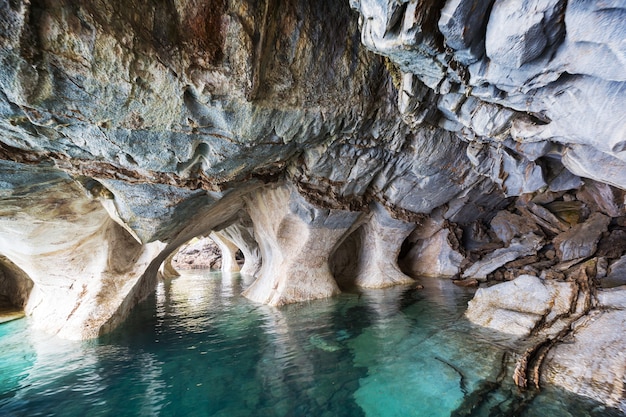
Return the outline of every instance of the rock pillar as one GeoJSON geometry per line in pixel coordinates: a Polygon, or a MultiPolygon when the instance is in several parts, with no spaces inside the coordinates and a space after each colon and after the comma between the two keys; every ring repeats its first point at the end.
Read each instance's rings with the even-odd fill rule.
{"type": "Polygon", "coordinates": [[[397,262],[402,243],[415,227],[415,224],[392,218],[384,207],[379,204],[372,204],[370,214],[364,222],[346,241],[333,256],[333,268],[336,272],[340,283],[345,286],[355,286],[367,288],[382,288],[400,284],[406,284],[414,282],[412,278],[404,274],[400,269],[397,262]]]}
{"type": "MultiPolygon", "coordinates": [[[[89,197],[80,185],[61,174],[41,172],[39,177],[32,178],[32,182],[40,184],[36,191],[25,194],[19,204],[4,209],[0,221],[0,246],[5,257],[32,280],[33,286],[25,306],[25,312],[32,317],[35,327],[68,339],[81,339],[95,337],[99,334],[100,328],[115,312],[119,305],[164,245],[158,242],[142,245],[111,218],[100,202],[89,197]]],[[[21,190],[21,185],[15,181],[13,190],[21,190]]]]}
{"type": "Polygon", "coordinates": [[[338,294],[339,290],[328,264],[329,257],[358,217],[360,213],[318,208],[310,204],[291,187],[283,185],[276,187],[268,187],[251,193],[247,198],[248,211],[254,225],[255,238],[259,244],[263,262],[258,278],[243,294],[251,300],[276,306],[297,302],[328,297],[338,294]]]}
{"type": "Polygon", "coordinates": [[[224,273],[239,272],[240,268],[237,262],[236,258],[236,254],[239,249],[233,242],[220,232],[212,232],[209,236],[217,245],[219,247],[221,254],[221,271],[224,273]]]}
{"type": "Polygon", "coordinates": [[[244,263],[240,271],[241,274],[253,277],[257,276],[261,268],[262,260],[259,246],[255,239],[252,223],[250,219],[246,218],[220,231],[220,234],[226,237],[231,241],[242,251],[244,258],[244,263]]]}

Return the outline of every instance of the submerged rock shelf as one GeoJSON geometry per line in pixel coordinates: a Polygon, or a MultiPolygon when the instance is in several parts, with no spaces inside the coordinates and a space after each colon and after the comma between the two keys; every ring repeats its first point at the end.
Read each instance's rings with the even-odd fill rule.
{"type": "MultiPolygon", "coordinates": [[[[352,288],[384,288],[434,276],[452,278],[459,286],[483,286],[467,315],[477,323],[536,339],[526,358],[517,362],[519,386],[551,382],[626,410],[623,377],[626,365],[621,313],[626,307],[622,292],[626,283],[626,151],[625,5],[620,1],[600,2],[577,0],[490,1],[301,0],[188,2],[101,1],[47,2],[33,0],[0,3],[0,126],[0,296],[28,316],[35,327],[67,339],[91,339],[115,330],[160,281],[178,275],[174,265],[196,263],[178,250],[208,236],[218,245],[222,271],[241,271],[251,283],[244,295],[253,301],[276,306],[334,296],[352,288]],[[584,344],[609,351],[605,364],[584,344]],[[599,372],[606,363],[612,372],[599,372]]],[[[441,368],[455,372],[442,356],[441,368]]],[[[217,267],[215,255],[207,264],[217,267]]]]}

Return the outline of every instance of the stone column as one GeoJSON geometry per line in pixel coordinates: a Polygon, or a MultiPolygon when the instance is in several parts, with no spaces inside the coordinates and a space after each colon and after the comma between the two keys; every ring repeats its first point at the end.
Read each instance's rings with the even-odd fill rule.
{"type": "Polygon", "coordinates": [[[251,220],[247,216],[239,221],[220,231],[220,233],[234,243],[242,252],[244,256],[244,263],[240,271],[241,274],[253,277],[257,276],[260,270],[262,264],[262,260],[259,246],[255,239],[251,220]]]}
{"type": "Polygon", "coordinates": [[[385,208],[379,204],[371,204],[371,219],[363,225],[361,233],[362,238],[361,251],[356,270],[355,285],[366,288],[381,288],[401,284],[414,283],[413,279],[403,273],[398,266],[398,258],[402,244],[415,227],[415,224],[392,218],[385,208]]]}
{"type": "Polygon", "coordinates": [[[212,232],[209,236],[217,245],[219,247],[221,254],[221,271],[224,273],[239,272],[240,268],[236,260],[236,254],[239,249],[233,242],[220,232],[212,232]]]}
{"type": "Polygon", "coordinates": [[[172,266],[172,261],[177,252],[173,252],[164,260],[159,269],[159,279],[170,279],[175,278],[180,276],[179,272],[172,266]]]}
{"type": "Polygon", "coordinates": [[[329,257],[358,217],[360,213],[318,208],[309,203],[289,185],[262,188],[252,193],[246,199],[249,214],[253,222],[255,236],[260,247],[263,263],[258,278],[243,294],[251,300],[276,306],[297,302],[334,296],[340,292],[328,264],[329,257]]]}
{"type": "Polygon", "coordinates": [[[382,288],[400,284],[414,283],[413,279],[403,273],[398,266],[398,257],[403,242],[415,227],[415,224],[392,218],[385,208],[377,202],[370,206],[371,211],[360,226],[350,235],[332,257],[332,267],[341,285],[345,287],[382,288]]]}

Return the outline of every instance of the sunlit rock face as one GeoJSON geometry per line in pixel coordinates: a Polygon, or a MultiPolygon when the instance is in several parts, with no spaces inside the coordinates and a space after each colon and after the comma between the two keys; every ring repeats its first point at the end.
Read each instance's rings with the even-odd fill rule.
{"type": "MultiPolygon", "coordinates": [[[[469,315],[474,321],[512,333],[553,338],[526,359],[547,358],[544,379],[602,400],[603,392],[576,388],[578,355],[557,341],[569,336],[586,345],[593,338],[598,349],[623,352],[623,338],[595,337],[598,323],[619,327],[622,296],[606,301],[608,288],[626,285],[626,115],[624,3],[550,0],[506,1],[277,0],[272,2],[175,0],[169,1],[0,1],[0,296],[29,313],[36,326],[68,338],[89,338],[114,329],[159,280],[176,277],[171,262],[178,249],[195,237],[212,235],[223,244],[223,261],[240,249],[245,259],[241,272],[252,282],[245,295],[253,301],[277,305],[331,296],[350,286],[377,287],[409,283],[428,275],[467,281],[510,281],[479,293],[469,315]],[[522,318],[518,327],[508,328],[506,317],[522,318]],[[533,304],[522,302],[534,293],[533,304]]],[[[612,356],[611,369],[624,369],[623,355],[612,356]]],[[[612,404],[621,404],[623,393],[617,389],[608,393],[612,404]]],[[[611,379],[585,376],[586,386],[611,379]]],[[[517,381],[526,381],[530,371],[520,368],[517,381]]],[[[587,354],[589,369],[601,369],[587,354]]],[[[229,271],[237,268],[236,263],[222,262],[229,271]]]]}

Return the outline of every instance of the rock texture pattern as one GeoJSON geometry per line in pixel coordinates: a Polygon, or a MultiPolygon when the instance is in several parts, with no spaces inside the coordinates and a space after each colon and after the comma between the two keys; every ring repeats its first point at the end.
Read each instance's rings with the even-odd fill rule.
{"type": "MultiPolygon", "coordinates": [[[[512,281],[513,298],[535,286],[546,304],[554,301],[556,288],[576,286],[584,306],[567,316],[593,314],[596,279],[605,288],[623,285],[626,223],[626,145],[625,6],[622,1],[536,0],[521,3],[508,0],[449,0],[445,1],[345,0],[189,1],[149,2],[110,0],[97,1],[0,1],[0,297],[25,310],[37,326],[69,338],[88,338],[112,330],[159,280],[174,277],[171,261],[179,248],[193,238],[216,233],[232,255],[239,248],[246,259],[242,272],[255,281],[245,294],[253,300],[276,305],[334,295],[344,286],[386,286],[426,275],[453,276],[461,285],[481,281],[512,281]]],[[[500,311],[498,289],[477,298],[500,311]]],[[[522,314],[549,315],[553,308],[539,305],[522,314]]],[[[532,320],[517,327],[516,334],[533,328],[532,320]]]]}

